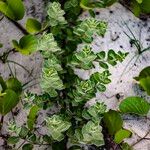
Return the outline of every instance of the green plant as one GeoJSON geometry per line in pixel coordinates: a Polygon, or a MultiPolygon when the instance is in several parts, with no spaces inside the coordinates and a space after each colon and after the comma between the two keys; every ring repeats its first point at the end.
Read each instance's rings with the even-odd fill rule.
{"type": "MultiPolygon", "coordinates": [[[[23,18],[24,10],[22,1],[18,0],[12,10],[12,0],[4,1],[0,1],[0,11],[14,23],[25,34],[19,41],[15,40],[12,41],[14,47],[13,49],[2,54],[0,57],[3,63],[8,63],[12,62],[26,70],[27,69],[16,62],[8,59],[8,55],[12,52],[17,51],[24,55],[29,55],[38,51],[40,52],[43,59],[42,72],[38,83],[41,88],[41,95],[25,92],[23,95],[23,89],[27,86],[29,82],[21,84],[16,77],[10,78],[5,82],[1,77],[0,80],[0,113],[3,115],[1,119],[1,128],[2,128],[4,116],[12,110],[17,105],[22,93],[22,101],[23,107],[27,110],[28,114],[26,120],[26,124],[18,126],[15,120],[8,124],[8,138],[4,137],[5,143],[9,144],[12,148],[27,150],[32,150],[36,145],[43,146],[52,147],[53,150],[62,148],[63,149],[78,150],[83,149],[87,146],[96,146],[96,148],[103,146],[107,140],[104,137],[105,133],[111,137],[113,142],[121,147],[130,147],[123,140],[131,136],[131,132],[128,130],[123,128],[123,121],[120,112],[125,113],[133,113],[145,115],[148,112],[149,106],[146,102],[140,99],[138,104],[138,108],[132,107],[130,111],[124,102],[120,105],[120,111],[111,110],[107,111],[107,106],[101,102],[96,102],[89,106],[86,105],[91,99],[96,97],[96,92],[105,92],[107,86],[111,81],[109,67],[114,66],[125,59],[128,53],[110,49],[108,52],[102,51],[94,53],[90,44],[93,40],[93,35],[96,34],[100,36],[104,36],[107,29],[107,23],[94,18],[90,18],[83,20],[77,20],[80,13],[86,8],[91,7],[105,7],[110,5],[115,1],[113,0],[97,2],[91,1],[82,1],[68,0],[64,3],[60,3],[56,0],[48,4],[47,11],[47,17],[44,23],[42,24],[34,18],[27,19],[26,28],[21,27],[16,21],[23,18]],[[88,79],[82,79],[73,71],[76,69],[88,70],[95,69],[95,61],[99,66],[100,70],[90,74],[88,79]],[[145,106],[147,110],[139,111],[139,107],[141,103],[145,106]],[[41,133],[42,128],[47,131],[45,133],[41,133]],[[44,117],[40,113],[47,112],[44,117]],[[79,43],[82,48],[78,50],[79,43]],[[8,11],[4,10],[7,5],[8,11]],[[51,111],[55,107],[55,112],[51,111]],[[19,17],[17,14],[20,12],[19,17]]],[[[133,103],[129,101],[128,104],[133,103]]]]}

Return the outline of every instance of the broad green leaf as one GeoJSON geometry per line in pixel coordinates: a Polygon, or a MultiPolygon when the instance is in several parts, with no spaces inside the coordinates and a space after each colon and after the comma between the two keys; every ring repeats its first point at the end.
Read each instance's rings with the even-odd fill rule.
{"type": "Polygon", "coordinates": [[[24,17],[25,11],[24,5],[22,1],[23,0],[7,0],[5,1],[0,1],[0,11],[8,17],[13,20],[20,20],[24,17]]]}
{"type": "Polygon", "coordinates": [[[103,119],[104,122],[106,127],[107,127],[108,131],[110,135],[113,135],[121,129],[123,124],[123,121],[120,115],[117,111],[111,110],[108,111],[110,112],[105,113],[103,119]]]}
{"type": "Polygon", "coordinates": [[[20,81],[16,78],[9,78],[6,82],[7,88],[12,90],[16,92],[17,94],[21,94],[22,90],[22,86],[20,81]]]}
{"type": "Polygon", "coordinates": [[[29,129],[32,130],[33,130],[35,121],[36,121],[36,117],[39,110],[38,106],[34,105],[30,110],[28,117],[27,124],[29,129]]]}
{"type": "Polygon", "coordinates": [[[19,142],[19,140],[20,138],[16,136],[11,136],[13,137],[9,137],[7,141],[9,144],[17,144],[15,143],[19,142]]]}
{"type": "Polygon", "coordinates": [[[24,144],[22,148],[22,150],[33,150],[33,146],[34,147],[32,144],[28,143],[29,144],[24,144]]]}
{"type": "Polygon", "coordinates": [[[12,41],[13,43],[14,48],[21,53],[25,55],[28,55],[36,51],[37,49],[38,41],[36,37],[32,35],[27,35],[23,36],[20,40],[19,43],[15,40],[12,41]]]}
{"type": "Polygon", "coordinates": [[[8,89],[4,91],[4,95],[2,96],[0,96],[0,113],[3,115],[5,115],[9,112],[17,105],[19,101],[19,97],[18,96],[13,90],[9,89],[8,89]]]}
{"type": "Polygon", "coordinates": [[[117,144],[120,144],[125,138],[129,138],[132,134],[132,132],[128,130],[124,129],[120,129],[115,135],[114,140],[117,144]]]}
{"type": "Polygon", "coordinates": [[[41,30],[42,27],[40,22],[37,20],[32,18],[28,18],[27,22],[26,23],[26,28],[28,32],[32,34],[37,33],[41,30]]]}
{"type": "Polygon", "coordinates": [[[147,93],[149,96],[150,94],[150,66],[149,66],[145,68],[140,72],[139,76],[134,78],[134,79],[138,81],[142,87],[147,93]]]}
{"type": "Polygon", "coordinates": [[[141,4],[140,3],[140,7],[142,11],[142,12],[146,13],[150,13],[150,1],[148,0],[143,0],[141,4]]]}
{"type": "Polygon", "coordinates": [[[142,98],[138,97],[129,97],[125,99],[120,103],[119,108],[121,112],[126,113],[133,113],[139,115],[147,115],[147,113],[148,113],[150,109],[150,105],[147,101],[142,98]]]}

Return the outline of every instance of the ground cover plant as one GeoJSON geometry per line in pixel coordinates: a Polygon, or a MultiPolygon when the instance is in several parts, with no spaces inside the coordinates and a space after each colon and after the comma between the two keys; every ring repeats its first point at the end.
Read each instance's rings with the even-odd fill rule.
{"type": "MultiPolygon", "coordinates": [[[[4,127],[3,125],[5,117],[9,113],[13,114],[13,110],[20,102],[24,109],[28,111],[28,116],[24,125],[19,126],[13,118],[7,125],[7,134],[0,133],[0,135],[4,141],[3,149],[19,149],[28,150],[36,149],[36,146],[45,146],[54,150],[60,150],[103,149],[118,149],[129,150],[133,148],[123,140],[132,136],[132,132],[124,128],[123,123],[123,114],[132,114],[146,117],[150,109],[150,104],[143,98],[135,96],[125,98],[120,104],[118,110],[108,110],[106,105],[99,100],[97,100],[90,105],[88,103],[92,98],[96,97],[96,92],[103,92],[107,90],[107,86],[111,81],[110,79],[111,73],[109,69],[124,61],[129,54],[124,51],[118,51],[111,49],[106,52],[101,50],[95,54],[91,45],[94,35],[103,37],[107,31],[108,26],[107,22],[95,19],[93,8],[98,7],[104,7],[109,6],[116,1],[103,1],[101,2],[69,0],[65,2],[54,0],[48,3],[46,9],[47,14],[44,22],[40,23],[36,18],[27,18],[25,28],[20,25],[17,21],[22,19],[25,13],[25,7],[21,0],[9,0],[6,1],[0,0],[0,11],[25,34],[20,40],[16,39],[12,39],[13,48],[5,52],[0,56],[0,60],[4,63],[13,63],[28,71],[25,67],[13,61],[8,59],[9,54],[16,52],[26,55],[32,55],[33,53],[40,52],[43,59],[43,64],[39,84],[41,88],[41,94],[36,94],[24,91],[28,83],[21,83],[14,74],[7,79],[0,77],[0,112],[1,116],[0,129],[2,131],[4,127]],[[95,68],[95,63],[99,65],[99,71],[92,72],[88,79],[82,79],[75,73],[75,69],[89,70],[95,68]],[[81,13],[88,8],[91,17],[84,20],[78,18],[81,13]],[[40,129],[47,130],[42,134],[40,129]],[[46,112],[44,117],[40,114],[46,112]],[[14,1],[17,3],[14,6],[14,1]]],[[[143,89],[149,94],[149,80],[150,76],[149,66],[141,72],[139,76],[135,78],[143,89]]],[[[138,47],[136,38],[131,41],[138,47]]]]}

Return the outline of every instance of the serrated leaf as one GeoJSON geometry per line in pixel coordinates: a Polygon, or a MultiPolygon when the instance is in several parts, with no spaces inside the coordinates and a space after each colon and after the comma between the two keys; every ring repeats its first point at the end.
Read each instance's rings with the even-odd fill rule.
{"type": "Polygon", "coordinates": [[[33,106],[30,110],[27,121],[28,128],[31,130],[33,130],[35,121],[36,121],[36,117],[39,110],[39,107],[35,105],[36,106],[33,106]]]}
{"type": "Polygon", "coordinates": [[[25,11],[25,10],[22,0],[5,0],[7,1],[2,2],[4,1],[0,1],[0,11],[8,17],[13,20],[20,20],[24,17],[25,11]]]}
{"type": "Polygon", "coordinates": [[[24,144],[22,148],[22,150],[33,150],[33,146],[34,147],[32,144],[28,143],[26,144],[24,144]]]}
{"type": "Polygon", "coordinates": [[[26,23],[26,28],[29,33],[33,34],[38,33],[41,29],[42,28],[41,23],[37,20],[33,18],[28,18],[27,22],[26,23]]]}
{"type": "Polygon", "coordinates": [[[28,55],[36,51],[37,49],[38,41],[36,37],[32,35],[27,35],[23,36],[20,40],[19,43],[15,40],[12,41],[13,43],[14,48],[18,51],[24,55],[28,55]]]}
{"type": "Polygon", "coordinates": [[[147,101],[142,98],[138,97],[129,97],[125,99],[120,103],[119,108],[121,112],[126,113],[133,113],[139,115],[144,115],[144,116],[148,114],[146,113],[148,113],[150,109],[150,105],[147,101]]]}
{"type": "Polygon", "coordinates": [[[125,138],[129,138],[132,134],[132,132],[126,129],[121,129],[115,134],[114,141],[118,144],[120,144],[125,138]]]}
{"type": "Polygon", "coordinates": [[[13,90],[9,89],[8,89],[4,91],[4,95],[2,96],[0,96],[0,113],[3,115],[5,115],[9,112],[17,105],[19,101],[19,97],[18,96],[13,90]]]}
{"type": "Polygon", "coordinates": [[[113,135],[122,128],[123,122],[123,121],[119,113],[113,110],[109,110],[109,112],[105,113],[103,119],[104,123],[107,128],[110,135],[113,135]]]}

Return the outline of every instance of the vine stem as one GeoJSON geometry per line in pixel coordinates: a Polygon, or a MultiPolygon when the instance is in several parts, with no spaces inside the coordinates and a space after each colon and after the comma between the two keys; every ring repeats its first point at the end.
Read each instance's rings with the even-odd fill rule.
{"type": "Polygon", "coordinates": [[[27,30],[19,23],[7,17],[7,19],[15,25],[24,35],[28,35],[29,34],[27,30]]]}
{"type": "Polygon", "coordinates": [[[4,119],[4,116],[2,114],[0,122],[0,134],[3,126],[4,119]]]}
{"type": "Polygon", "coordinates": [[[132,146],[134,146],[139,143],[143,140],[147,138],[145,137],[149,136],[147,135],[150,134],[150,130],[145,134],[146,135],[138,140],[136,141],[138,142],[133,143],[132,146]]]}

